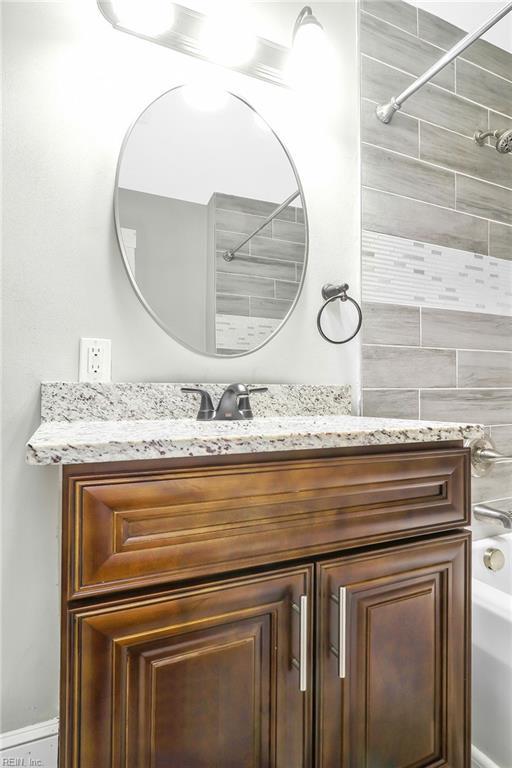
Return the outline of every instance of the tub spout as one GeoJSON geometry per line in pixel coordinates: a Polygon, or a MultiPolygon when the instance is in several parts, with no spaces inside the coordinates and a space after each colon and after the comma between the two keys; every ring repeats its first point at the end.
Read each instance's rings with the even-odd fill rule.
{"type": "Polygon", "coordinates": [[[473,510],[474,517],[481,522],[488,522],[486,523],[494,522],[499,524],[506,529],[512,529],[512,510],[499,510],[491,507],[485,504],[476,504],[473,510]]]}

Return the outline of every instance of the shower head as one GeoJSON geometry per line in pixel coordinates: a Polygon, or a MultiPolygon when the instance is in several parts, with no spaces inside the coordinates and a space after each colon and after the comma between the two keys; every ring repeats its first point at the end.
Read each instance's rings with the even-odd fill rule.
{"type": "Polygon", "coordinates": [[[496,148],[498,152],[503,153],[512,153],[512,128],[506,130],[502,130],[496,138],[496,148]]]}
{"type": "Polygon", "coordinates": [[[495,149],[502,154],[512,153],[512,128],[507,129],[482,131],[477,131],[474,135],[475,142],[481,146],[485,144],[485,140],[489,137],[493,137],[495,140],[495,149]]]}

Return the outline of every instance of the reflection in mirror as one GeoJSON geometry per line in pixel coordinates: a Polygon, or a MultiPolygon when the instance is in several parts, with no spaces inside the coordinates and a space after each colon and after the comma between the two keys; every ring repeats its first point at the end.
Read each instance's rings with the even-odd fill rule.
{"type": "Polygon", "coordinates": [[[302,287],[307,253],[307,225],[301,185],[288,153],[268,124],[242,99],[222,91],[222,101],[209,94],[209,111],[191,86],[173,89],[152,103],[140,116],[126,138],[119,162],[116,195],[116,218],[119,240],[128,272],[140,299],[156,320],[170,335],[193,350],[212,355],[241,355],[260,347],[278,330],[292,310],[302,287]]]}

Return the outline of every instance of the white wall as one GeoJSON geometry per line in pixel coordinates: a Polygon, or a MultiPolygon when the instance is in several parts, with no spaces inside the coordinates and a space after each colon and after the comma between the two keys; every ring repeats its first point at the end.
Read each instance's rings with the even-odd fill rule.
{"type": "MultiPolygon", "coordinates": [[[[113,184],[118,152],[128,125],[152,99],[208,65],[113,30],[100,15],[93,0],[70,2],[4,2],[3,54],[4,60],[4,274],[3,278],[4,346],[3,436],[4,466],[2,537],[4,577],[3,636],[3,732],[54,717],[58,710],[59,627],[59,497],[57,468],[32,468],[24,465],[24,443],[39,422],[39,381],[77,378],[79,337],[96,336],[113,339],[113,375],[116,380],[243,380],[359,384],[359,342],[340,348],[323,343],[314,327],[322,283],[338,278],[350,283],[353,295],[359,296],[359,235],[358,78],[356,48],[356,8],[354,2],[316,3],[315,10],[338,47],[341,79],[332,97],[343,96],[344,109],[327,115],[276,87],[228,72],[218,72],[222,85],[246,98],[274,125],[294,156],[304,185],[311,230],[310,259],[304,290],[294,316],[267,347],[240,359],[216,360],[194,354],[167,337],[140,305],[125,274],[115,238],[112,211],[113,184]]],[[[268,3],[267,20],[274,13],[277,27],[291,26],[303,3],[268,3]]]]}

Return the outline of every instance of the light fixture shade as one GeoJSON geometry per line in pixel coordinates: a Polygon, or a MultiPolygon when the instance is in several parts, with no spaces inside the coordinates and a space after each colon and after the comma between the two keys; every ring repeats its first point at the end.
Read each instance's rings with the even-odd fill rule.
{"type": "Polygon", "coordinates": [[[307,91],[311,94],[321,92],[329,77],[332,64],[331,49],[323,28],[312,12],[310,6],[305,6],[297,18],[293,33],[293,43],[286,69],[286,78],[293,90],[307,91]]]}
{"type": "Polygon", "coordinates": [[[318,19],[314,15],[310,6],[305,6],[299,14],[296,20],[293,32],[293,42],[294,42],[300,30],[306,29],[309,27],[315,27],[321,30],[324,30],[318,19]]]}
{"type": "Polygon", "coordinates": [[[133,32],[152,37],[162,34],[172,28],[175,20],[175,8],[173,3],[168,0],[112,0],[112,6],[118,25],[133,32]]]}
{"type": "Polygon", "coordinates": [[[247,3],[242,0],[220,0],[208,14],[206,18],[201,36],[201,46],[205,57],[217,64],[229,67],[241,66],[252,59],[256,50],[257,40],[252,23],[250,9],[247,3]]]}

